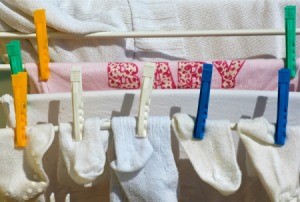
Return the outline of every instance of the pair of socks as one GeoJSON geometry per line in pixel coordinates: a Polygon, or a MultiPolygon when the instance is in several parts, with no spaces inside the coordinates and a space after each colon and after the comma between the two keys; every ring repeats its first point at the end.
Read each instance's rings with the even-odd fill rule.
{"type": "Polygon", "coordinates": [[[83,137],[81,141],[75,142],[72,137],[72,124],[68,123],[61,123],[59,126],[59,138],[60,150],[58,166],[58,179],[60,183],[71,187],[75,185],[81,185],[87,187],[97,184],[100,179],[100,175],[103,173],[105,165],[106,159],[106,152],[108,145],[108,141],[109,135],[108,131],[102,130],[100,128],[103,123],[108,120],[97,118],[90,118],[85,120],[83,128],[83,137]]]}
{"type": "Polygon", "coordinates": [[[184,150],[192,164],[194,169],[200,178],[220,192],[222,195],[226,196],[232,194],[237,191],[241,183],[241,172],[237,163],[235,150],[232,135],[230,129],[230,121],[215,121],[207,120],[204,139],[200,140],[193,139],[194,120],[186,114],[178,113],[173,116],[172,125],[174,132],[180,144],[184,150]]]}
{"type": "Polygon", "coordinates": [[[49,148],[53,141],[54,137],[54,130],[52,124],[42,124],[26,128],[27,132],[28,142],[26,147],[21,149],[14,147],[14,132],[12,128],[0,129],[0,161],[1,165],[0,174],[0,195],[4,196],[7,199],[12,199],[18,201],[23,201],[37,197],[39,195],[45,191],[49,183],[49,181],[42,164],[42,160],[45,153],[49,148]]]}
{"type": "Polygon", "coordinates": [[[112,127],[116,159],[110,163],[113,171],[111,178],[111,201],[115,202],[120,201],[160,201],[171,202],[178,201],[177,197],[178,179],[178,174],[171,148],[170,121],[168,117],[150,117],[148,120],[148,126],[147,137],[143,138],[136,138],[136,120],[132,117],[116,117],[112,119],[112,127]]]}
{"type": "Polygon", "coordinates": [[[300,201],[300,189],[299,185],[300,173],[300,126],[287,126],[287,137],[285,145],[279,146],[274,143],[275,125],[270,124],[265,118],[261,117],[251,120],[240,120],[238,124],[238,131],[241,139],[246,148],[249,159],[247,169],[252,175],[257,174],[272,201],[279,202],[283,201],[296,202],[300,201]]]}

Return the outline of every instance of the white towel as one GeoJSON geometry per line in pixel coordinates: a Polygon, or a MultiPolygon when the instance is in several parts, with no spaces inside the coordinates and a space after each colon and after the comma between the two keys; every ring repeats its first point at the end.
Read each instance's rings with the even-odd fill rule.
{"type": "Polygon", "coordinates": [[[275,126],[271,124],[264,118],[262,117],[251,120],[240,120],[238,124],[238,131],[242,141],[246,148],[248,154],[261,181],[272,201],[280,202],[285,201],[289,201],[296,202],[300,201],[300,189],[299,185],[300,169],[300,126],[295,127],[287,126],[287,138],[284,146],[279,146],[274,144],[275,126]]]}
{"type": "MultiPolygon", "coordinates": [[[[132,117],[117,117],[112,119],[112,126],[114,142],[115,146],[116,160],[111,162],[111,166],[126,196],[129,201],[159,201],[172,202],[177,201],[178,173],[173,155],[171,149],[170,126],[170,121],[168,117],[150,117],[148,120],[148,132],[146,138],[136,138],[136,120],[132,117]]],[[[124,201],[119,193],[111,193],[115,196],[110,198],[116,201],[124,201]]]]}
{"type": "Polygon", "coordinates": [[[51,145],[54,138],[54,133],[53,126],[49,124],[44,124],[42,125],[33,126],[27,128],[28,143],[25,149],[18,149],[14,148],[14,131],[11,129],[0,129],[0,162],[1,166],[0,173],[0,194],[6,198],[21,201],[27,200],[35,197],[45,191],[48,185],[49,181],[42,164],[42,160],[45,153],[51,145]]]}
{"type": "Polygon", "coordinates": [[[205,135],[203,141],[193,139],[193,134],[194,122],[192,118],[186,114],[178,113],[173,116],[172,125],[174,131],[181,145],[186,153],[199,177],[217,190],[222,194],[226,196],[234,193],[240,187],[241,181],[241,172],[237,163],[235,150],[232,135],[230,129],[230,121],[207,121],[205,129],[205,135]]]}
{"type": "MultiPolygon", "coordinates": [[[[126,31],[132,31],[132,25],[130,8],[128,2],[123,0],[68,0],[46,0],[42,1],[30,0],[17,0],[15,1],[0,1],[0,23],[9,25],[7,26],[12,30],[27,33],[35,32],[35,27],[33,21],[33,12],[37,9],[45,9],[48,29],[48,32],[55,31],[77,34],[85,34],[93,32],[126,31]]],[[[124,61],[128,58],[131,58],[133,54],[133,39],[108,39],[104,40],[94,39],[87,39],[81,40],[75,39],[49,39],[49,52],[51,61],[62,62],[80,62],[89,61],[93,62],[98,61],[124,61]],[[123,51],[127,48],[128,52],[123,51]]],[[[33,62],[33,60],[37,61],[37,45],[35,39],[22,41],[22,55],[25,62],[29,61],[33,62]]],[[[6,53],[4,44],[2,44],[1,53],[4,54],[6,53]]]]}
{"type": "Polygon", "coordinates": [[[109,135],[108,131],[100,130],[101,125],[107,120],[105,119],[94,118],[90,118],[85,120],[83,130],[83,137],[81,141],[74,141],[72,137],[72,125],[68,123],[61,123],[59,126],[59,134],[60,150],[58,172],[58,178],[60,183],[65,184],[71,186],[73,185],[72,181],[78,184],[78,185],[91,186],[91,183],[96,184],[98,179],[100,180],[99,176],[103,173],[106,160],[106,152],[108,145],[108,139],[109,135]]]}
{"type": "MultiPolygon", "coordinates": [[[[225,1],[213,0],[166,0],[162,1],[148,0],[69,0],[46,0],[42,1],[30,0],[17,0],[13,1],[5,0],[0,3],[0,28],[28,33],[34,31],[32,13],[35,9],[42,8],[46,9],[47,23],[49,32],[54,30],[69,33],[88,33],[98,31],[166,31],[189,30],[255,29],[271,29],[284,28],[284,6],[288,4],[300,5],[299,0],[281,0],[273,1],[251,0],[229,0],[225,1]]],[[[284,43],[284,38],[280,36],[255,37],[215,37],[171,38],[103,40],[93,39],[76,40],[50,39],[49,42],[51,61],[62,62],[81,62],[86,61],[95,62],[139,60],[190,60],[231,59],[255,57],[272,57],[285,58],[284,43]]],[[[36,53],[37,48],[35,40],[22,41],[23,57],[26,62],[37,58],[36,53]]],[[[6,52],[4,48],[0,48],[2,55],[6,52]]],[[[297,27],[300,27],[300,22],[297,20],[297,27]]]]}

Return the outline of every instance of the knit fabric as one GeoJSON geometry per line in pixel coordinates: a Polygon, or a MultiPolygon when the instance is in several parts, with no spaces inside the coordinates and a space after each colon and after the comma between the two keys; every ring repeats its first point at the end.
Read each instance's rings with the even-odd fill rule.
{"type": "MultiPolygon", "coordinates": [[[[141,0],[106,0],[102,1],[92,0],[46,0],[42,1],[30,0],[21,0],[11,1],[7,0],[0,3],[0,28],[28,33],[35,31],[32,16],[33,10],[41,8],[46,9],[48,31],[56,31],[79,34],[84,34],[92,32],[119,31],[163,31],[194,30],[271,29],[284,29],[284,5],[291,5],[300,6],[300,2],[296,0],[263,1],[259,0],[244,0],[240,1],[234,0],[223,1],[213,0],[209,1],[205,0],[174,0],[157,1],[141,0]]],[[[285,46],[284,37],[278,36],[260,36],[244,37],[218,37],[162,38],[120,39],[109,40],[87,39],[80,40],[75,39],[49,39],[49,53],[53,62],[113,61],[144,60],[150,61],[171,60],[196,60],[200,58],[204,60],[216,59],[261,58],[285,58],[285,46]]],[[[37,61],[37,48],[35,39],[27,41],[22,41],[23,57],[24,61],[37,61]]],[[[1,52],[3,57],[6,51],[2,47],[1,52]]],[[[297,20],[297,27],[300,27],[300,22],[297,20]]],[[[296,43],[299,47],[300,40],[296,43]]]]}
{"type": "MultiPolygon", "coordinates": [[[[170,130],[170,121],[168,117],[150,117],[148,120],[148,132],[146,138],[136,138],[136,122],[134,118],[130,117],[117,117],[112,119],[112,128],[116,155],[116,159],[110,163],[112,167],[120,185],[126,196],[129,201],[161,201],[172,202],[177,201],[178,173],[171,149],[170,130]]],[[[123,201],[119,193],[116,194],[113,192],[116,188],[110,191],[116,196],[110,199],[116,199],[116,201],[123,201]]]]}
{"type": "Polygon", "coordinates": [[[24,201],[36,197],[44,192],[48,186],[49,180],[44,170],[42,163],[43,156],[50,146],[54,138],[54,133],[53,126],[49,124],[44,124],[27,128],[28,143],[25,149],[20,149],[14,148],[14,131],[11,129],[0,129],[0,160],[1,164],[0,175],[0,195],[7,199],[12,199],[18,201],[24,201]]]}
{"type": "Polygon", "coordinates": [[[94,118],[90,118],[85,121],[83,129],[83,138],[81,141],[75,142],[72,137],[72,125],[67,123],[61,123],[59,127],[60,154],[59,158],[58,177],[60,183],[65,184],[69,186],[73,185],[72,181],[80,185],[91,186],[96,184],[99,177],[103,172],[106,161],[106,152],[108,145],[108,131],[101,131],[100,128],[105,119],[94,118]]]}
{"type": "MultiPolygon", "coordinates": [[[[200,57],[198,61],[156,62],[156,68],[153,87],[155,89],[191,89],[200,88],[203,68],[203,64],[208,63],[212,63],[214,67],[211,88],[216,89],[255,90],[276,90],[278,85],[277,79],[278,75],[278,70],[284,66],[284,61],[281,59],[263,59],[241,60],[227,60],[199,61],[200,57]]],[[[90,91],[108,90],[119,89],[137,89],[141,88],[143,71],[145,62],[110,62],[108,63],[50,63],[51,77],[46,81],[39,80],[39,73],[38,66],[33,63],[27,63],[25,66],[29,76],[30,89],[31,93],[48,93],[71,92],[70,74],[72,66],[82,66],[83,91],[90,91]]],[[[300,87],[299,83],[300,79],[300,58],[297,62],[298,75],[293,79],[291,79],[290,91],[300,91],[300,87]]]]}
{"type": "MultiPolygon", "coordinates": [[[[48,32],[53,31],[57,31],[76,34],[85,34],[93,32],[126,31],[132,31],[131,12],[127,1],[121,0],[107,0],[103,1],[89,0],[88,2],[84,0],[47,0],[43,1],[29,0],[18,0],[14,1],[2,1],[0,4],[0,20],[16,31],[27,33],[35,32],[35,27],[33,21],[33,12],[37,9],[45,9],[48,29],[48,32]]],[[[49,39],[49,52],[51,61],[66,62],[99,61],[101,57],[101,61],[120,60],[125,60],[132,57],[133,53],[133,39],[118,39],[110,40],[88,39],[83,40],[71,39],[49,39]],[[126,49],[132,53],[126,53],[125,50],[126,49]]],[[[22,41],[22,54],[24,61],[37,61],[37,46],[35,38],[30,40],[22,41]]],[[[2,53],[6,53],[4,45],[2,53]]]]}
{"type": "Polygon", "coordinates": [[[172,126],[180,144],[183,148],[197,173],[201,179],[209,184],[225,196],[232,194],[237,191],[241,183],[241,172],[238,166],[232,137],[230,129],[230,121],[207,121],[205,129],[205,135],[203,140],[197,140],[193,139],[193,134],[194,122],[192,118],[186,114],[178,113],[173,116],[172,122],[172,126]]]}
{"type": "Polygon", "coordinates": [[[240,120],[238,124],[238,131],[242,141],[245,146],[255,170],[271,200],[276,202],[289,201],[296,202],[300,201],[300,189],[299,185],[300,173],[300,160],[299,156],[300,152],[300,126],[287,126],[287,137],[285,145],[281,146],[275,145],[274,142],[275,127],[272,123],[271,125],[265,118],[261,117],[251,120],[240,120]]]}

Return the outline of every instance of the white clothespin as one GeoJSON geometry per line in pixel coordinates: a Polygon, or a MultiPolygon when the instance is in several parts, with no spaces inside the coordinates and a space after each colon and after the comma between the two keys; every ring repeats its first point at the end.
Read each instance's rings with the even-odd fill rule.
{"type": "Polygon", "coordinates": [[[154,74],[156,67],[155,63],[146,63],[144,69],[143,78],[143,82],[140,96],[139,111],[138,118],[137,137],[141,137],[142,138],[147,136],[147,122],[149,114],[150,108],[151,94],[153,86],[154,74]]]}
{"type": "MultiPolygon", "coordinates": [[[[50,202],[56,202],[55,198],[55,194],[52,192],[50,196],[50,202]]],[[[70,202],[70,194],[68,193],[65,198],[65,202],[70,202]]]]}
{"type": "Polygon", "coordinates": [[[72,85],[72,98],[73,116],[74,134],[74,138],[76,142],[82,140],[82,135],[84,119],[83,103],[82,94],[82,80],[81,67],[75,66],[71,68],[71,74],[70,78],[72,85]]]}

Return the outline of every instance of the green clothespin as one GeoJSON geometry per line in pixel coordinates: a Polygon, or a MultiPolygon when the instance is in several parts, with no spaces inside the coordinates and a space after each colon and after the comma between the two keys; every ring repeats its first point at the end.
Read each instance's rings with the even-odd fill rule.
{"type": "Polygon", "coordinates": [[[23,72],[22,58],[21,55],[20,41],[16,40],[12,40],[14,41],[10,41],[7,45],[6,43],[6,47],[8,55],[10,61],[10,65],[12,74],[16,74],[20,72],[23,72]]]}
{"type": "Polygon", "coordinates": [[[286,49],[286,67],[284,68],[288,68],[290,70],[290,74],[291,78],[294,78],[296,75],[296,6],[286,6],[285,9],[285,29],[286,49]]]}

